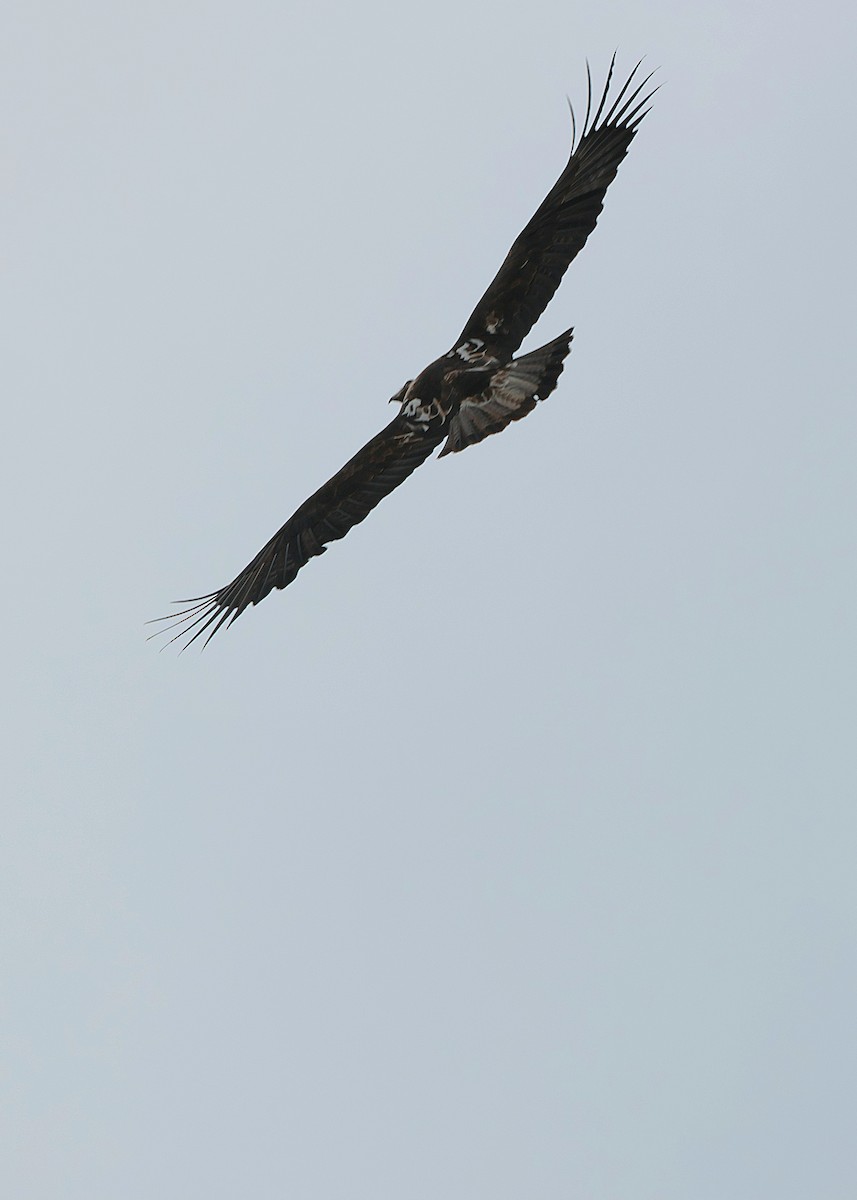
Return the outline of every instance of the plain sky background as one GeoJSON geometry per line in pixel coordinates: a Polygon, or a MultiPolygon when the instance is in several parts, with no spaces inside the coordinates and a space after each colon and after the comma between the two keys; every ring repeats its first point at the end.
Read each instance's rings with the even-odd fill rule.
{"type": "Polygon", "coordinates": [[[849,1200],[857,1194],[857,647],[853,5],[776,2],[300,4],[6,2],[0,24],[0,156],[5,528],[2,903],[3,1051],[0,1190],[13,1200],[355,1200],[519,1200],[849,1200]],[[385,399],[449,344],[567,158],[567,94],[582,103],[587,55],[600,81],[616,45],[622,74],[644,53],[665,83],[609,193],[599,226],[526,346],[538,346],[572,323],[577,335],[557,392],[526,421],[462,455],[427,464],[359,528],[199,653],[158,653],[142,622],[231,579],[289,514],[392,416],[385,399]]]}

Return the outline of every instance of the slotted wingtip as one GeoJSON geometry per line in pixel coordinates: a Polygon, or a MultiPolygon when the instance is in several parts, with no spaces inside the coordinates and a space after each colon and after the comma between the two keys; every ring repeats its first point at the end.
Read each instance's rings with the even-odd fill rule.
{"type": "Polygon", "coordinates": [[[161,653],[169,647],[184,638],[188,639],[180,646],[179,653],[183,653],[214,623],[214,627],[203,641],[200,650],[204,649],[214,634],[225,622],[230,623],[239,613],[221,605],[216,592],[198,598],[172,602],[188,606],[172,613],[146,621],[145,625],[156,625],[161,626],[146,637],[147,642],[163,637],[167,638],[159,648],[161,653]],[[166,636],[172,632],[171,638],[166,636]]]}
{"type": "Polygon", "coordinates": [[[659,83],[646,92],[647,85],[660,68],[656,67],[640,80],[637,75],[647,56],[640,57],[614,97],[610,96],[618,53],[618,47],[612,54],[607,73],[606,81],[598,100],[594,103],[590,62],[586,59],[587,92],[585,117],[578,138],[576,117],[572,101],[566,96],[572,120],[572,155],[587,137],[602,129],[610,127],[625,128],[634,133],[649,110],[649,102],[664,83],[659,83]]]}

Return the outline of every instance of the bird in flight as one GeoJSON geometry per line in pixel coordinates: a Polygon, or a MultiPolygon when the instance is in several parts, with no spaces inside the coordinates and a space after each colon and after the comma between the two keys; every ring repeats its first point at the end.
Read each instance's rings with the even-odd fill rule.
{"type": "Polygon", "coordinates": [[[401,406],[394,419],[300,507],[240,573],[218,591],[181,603],[187,607],[157,620],[171,623],[158,632],[177,630],[170,642],[185,638],[185,647],[205,634],[204,645],[222,626],[230,624],[249,606],[257,604],[273,590],[287,587],[311,558],[324,552],[328,543],[341,538],[445,442],[439,457],[460,451],[524,417],[555,389],[573,336],[571,328],[538,349],[517,357],[513,356],[554,295],[566,270],[594,229],[607,190],[627,152],[656,88],[645,91],[652,74],[638,80],[639,62],[617,94],[610,98],[615,53],[598,104],[594,104],[588,63],[586,115],[578,138],[572,109],[572,143],[569,159],[555,184],[514,243],[502,265],[451,348],[406,384],[390,399],[401,406]]]}

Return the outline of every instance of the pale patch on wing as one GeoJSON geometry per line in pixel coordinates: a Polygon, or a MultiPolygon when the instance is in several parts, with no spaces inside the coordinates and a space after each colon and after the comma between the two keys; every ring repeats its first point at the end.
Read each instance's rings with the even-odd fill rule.
{"type": "Polygon", "coordinates": [[[464,341],[455,347],[446,357],[456,356],[466,363],[471,364],[475,362],[481,362],[485,357],[483,349],[485,344],[483,339],[475,337],[464,341]]]}
{"type": "Polygon", "coordinates": [[[443,418],[444,414],[437,399],[429,401],[423,401],[415,395],[404,401],[400,415],[416,426],[427,426],[439,418],[443,418]]]}

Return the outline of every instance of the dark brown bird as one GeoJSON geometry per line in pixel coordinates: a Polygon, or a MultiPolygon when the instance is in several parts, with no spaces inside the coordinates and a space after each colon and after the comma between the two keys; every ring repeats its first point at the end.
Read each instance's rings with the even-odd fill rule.
{"type": "Polygon", "coordinates": [[[188,645],[208,631],[205,641],[274,589],[287,587],[306,563],[360,522],[446,439],[439,457],[462,450],[525,416],[555,388],[572,340],[571,328],[541,348],[515,359],[516,351],[557,290],[563,275],[595,227],[606,192],[633,139],[655,88],[641,97],[652,74],[633,86],[640,62],[607,108],[615,55],[594,115],[589,67],[586,117],[578,139],[572,109],[572,145],[569,159],[558,180],[518,238],[451,349],[407,383],[391,399],[401,405],[399,413],[332,478],[303,503],[259,553],[231,582],[213,593],[184,602],[188,607],[160,620],[174,622],[166,629],[180,628],[171,641],[186,637],[188,645]]]}

